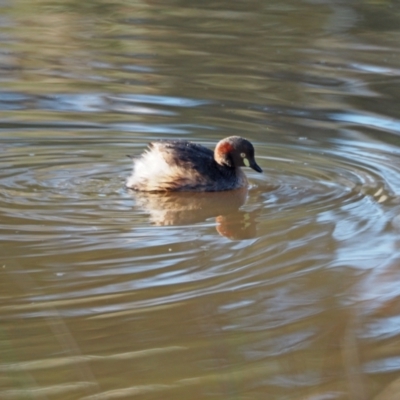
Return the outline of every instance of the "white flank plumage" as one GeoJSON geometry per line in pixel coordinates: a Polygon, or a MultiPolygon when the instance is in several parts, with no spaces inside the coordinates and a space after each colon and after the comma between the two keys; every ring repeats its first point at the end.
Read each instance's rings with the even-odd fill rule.
{"type": "Polygon", "coordinates": [[[180,177],[184,171],[178,167],[169,165],[166,161],[162,150],[157,143],[154,143],[152,147],[144,152],[139,158],[133,161],[133,170],[132,174],[128,179],[126,185],[130,188],[146,187],[146,191],[156,191],[162,189],[162,185],[167,183],[174,179],[174,177],[180,177]]]}

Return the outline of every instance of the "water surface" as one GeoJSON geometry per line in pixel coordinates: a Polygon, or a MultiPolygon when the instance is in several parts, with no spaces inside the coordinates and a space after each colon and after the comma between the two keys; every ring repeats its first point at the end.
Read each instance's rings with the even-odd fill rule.
{"type": "Polygon", "coordinates": [[[398,107],[400,16],[395,2],[284,1],[200,2],[62,1],[17,1],[0,4],[0,272],[0,391],[2,399],[210,399],[391,400],[397,397],[400,375],[399,235],[400,231],[400,117],[398,107]],[[230,135],[244,135],[253,142],[263,175],[246,168],[250,183],[248,191],[205,194],[138,195],[123,186],[132,166],[126,155],[138,155],[152,139],[187,138],[212,148],[220,138],[230,135]]]}

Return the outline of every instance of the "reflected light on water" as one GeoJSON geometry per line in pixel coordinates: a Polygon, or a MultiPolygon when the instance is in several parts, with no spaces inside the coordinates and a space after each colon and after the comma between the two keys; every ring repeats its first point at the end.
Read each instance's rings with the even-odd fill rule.
{"type": "Polygon", "coordinates": [[[0,399],[201,399],[396,400],[400,386],[399,341],[400,292],[398,283],[400,208],[400,145],[398,71],[399,17],[389,2],[266,2],[163,3],[119,0],[112,2],[41,1],[25,2],[18,0],[1,6],[0,97],[0,394],[0,399]],[[250,183],[248,190],[217,193],[135,194],[124,187],[132,165],[125,155],[136,156],[150,140],[184,138],[213,148],[218,140],[229,135],[245,136],[254,144],[263,175],[246,168],[250,183]]]}

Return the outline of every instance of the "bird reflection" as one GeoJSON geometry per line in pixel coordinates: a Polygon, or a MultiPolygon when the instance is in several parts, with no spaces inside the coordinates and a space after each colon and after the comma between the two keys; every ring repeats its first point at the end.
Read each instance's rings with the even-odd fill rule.
{"type": "Polygon", "coordinates": [[[219,234],[234,240],[254,237],[256,233],[255,217],[254,212],[242,211],[238,209],[245,203],[247,196],[247,188],[240,188],[242,189],[220,192],[131,192],[138,206],[149,214],[150,223],[160,226],[189,224],[204,221],[209,218],[214,217],[216,218],[217,225],[216,229],[219,234]]]}

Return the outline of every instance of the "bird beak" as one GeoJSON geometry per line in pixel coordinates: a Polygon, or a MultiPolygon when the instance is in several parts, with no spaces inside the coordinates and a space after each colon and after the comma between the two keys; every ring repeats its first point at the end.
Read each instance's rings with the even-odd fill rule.
{"type": "Polygon", "coordinates": [[[254,170],[260,173],[263,172],[262,170],[255,161],[256,160],[252,160],[250,163],[250,167],[254,170]]]}

